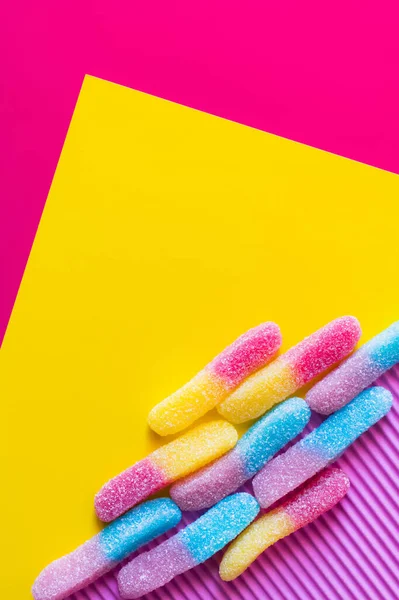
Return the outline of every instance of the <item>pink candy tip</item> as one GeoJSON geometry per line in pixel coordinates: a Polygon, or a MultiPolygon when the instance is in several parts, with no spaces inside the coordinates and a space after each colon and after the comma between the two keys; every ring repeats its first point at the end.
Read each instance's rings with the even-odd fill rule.
{"type": "Polygon", "coordinates": [[[145,458],[107,482],[95,496],[95,510],[98,518],[104,522],[110,522],[152,494],[158,491],[168,483],[160,469],[154,465],[150,458],[145,458]]]}
{"type": "Polygon", "coordinates": [[[289,360],[295,370],[296,375],[298,379],[298,385],[303,385],[330,367],[347,357],[354,349],[361,336],[361,328],[358,320],[352,316],[344,316],[334,320],[303,340],[296,346],[287,351],[285,358],[289,360]]]}
{"type": "Polygon", "coordinates": [[[316,519],[320,515],[334,507],[346,494],[350,486],[350,481],[347,475],[339,468],[327,468],[302,487],[293,497],[282,504],[281,508],[287,513],[294,523],[296,528],[300,528],[316,519]]]}
{"type": "Polygon", "coordinates": [[[238,386],[243,380],[254,372],[264,366],[273,358],[280,348],[282,341],[282,337],[278,325],[272,322],[266,322],[249,330],[242,335],[222,352],[210,363],[209,367],[216,376],[224,381],[228,388],[232,389],[238,386]]]}

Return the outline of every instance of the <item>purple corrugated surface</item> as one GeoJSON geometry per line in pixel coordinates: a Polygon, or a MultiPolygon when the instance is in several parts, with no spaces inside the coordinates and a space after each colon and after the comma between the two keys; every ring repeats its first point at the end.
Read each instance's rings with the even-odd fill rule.
{"type": "MultiPolygon", "coordinates": [[[[243,575],[233,582],[224,583],[218,577],[218,556],[180,576],[163,588],[145,596],[144,600],[162,600],[168,598],[194,600],[214,599],[273,600],[391,600],[399,598],[399,473],[399,365],[377,381],[390,390],[396,398],[390,414],[353,444],[337,462],[350,477],[351,487],[348,494],[338,506],[317,521],[268,549],[243,575]]],[[[114,572],[73,596],[69,600],[120,600],[114,572]]],[[[186,524],[196,516],[192,513],[189,518],[185,515],[182,521],[186,524]]],[[[315,415],[312,420],[314,426],[320,419],[315,415]]],[[[147,547],[158,545],[158,540],[147,547]]]]}

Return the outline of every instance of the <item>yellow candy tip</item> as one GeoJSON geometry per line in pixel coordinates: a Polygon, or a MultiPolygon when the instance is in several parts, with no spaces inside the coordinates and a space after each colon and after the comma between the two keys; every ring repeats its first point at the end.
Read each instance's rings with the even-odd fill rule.
{"type": "Polygon", "coordinates": [[[219,414],[230,422],[236,424],[240,424],[259,417],[267,411],[271,409],[273,405],[282,401],[295,391],[297,387],[294,375],[290,366],[280,357],[248,378],[234,391],[221,402],[217,407],[219,414]]]}
{"type": "Polygon", "coordinates": [[[185,385],[165,399],[153,407],[148,416],[148,423],[151,429],[162,436],[178,433],[191,425],[198,419],[215,407],[217,403],[226,396],[226,391],[221,381],[216,377],[204,369],[185,385]]]}
{"type": "Polygon", "coordinates": [[[174,433],[168,431],[168,428],[163,427],[162,420],[158,418],[158,411],[159,403],[150,411],[147,417],[147,424],[153,431],[159,435],[163,436],[168,435],[174,433]]]}
{"type": "Polygon", "coordinates": [[[292,522],[288,515],[281,509],[277,509],[259,518],[250,525],[234,540],[225,553],[219,568],[219,572],[220,576],[223,581],[230,581],[241,575],[264,550],[286,535],[288,535],[294,531],[294,527],[292,522]]]}
{"type": "Polygon", "coordinates": [[[190,473],[204,466],[230,450],[236,443],[238,439],[238,434],[235,428],[228,422],[221,420],[216,420],[211,422],[205,423],[197,426],[168,444],[161,447],[150,455],[152,460],[163,472],[169,481],[173,481],[190,473]]]}

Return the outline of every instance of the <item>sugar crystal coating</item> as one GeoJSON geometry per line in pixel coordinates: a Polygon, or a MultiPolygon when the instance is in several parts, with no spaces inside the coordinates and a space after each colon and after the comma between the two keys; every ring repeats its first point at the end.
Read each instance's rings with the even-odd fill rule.
{"type": "Polygon", "coordinates": [[[234,446],[237,440],[237,433],[234,427],[225,421],[218,420],[200,425],[178,438],[156,450],[147,457],[118,475],[105,484],[97,494],[95,498],[95,507],[97,515],[101,520],[108,522],[121,515],[135,504],[165,486],[212,461],[226,452],[234,446]]]}
{"type": "Polygon", "coordinates": [[[344,358],[353,350],[360,338],[361,334],[360,324],[356,318],[349,316],[336,319],[306,338],[294,347],[288,350],[285,355],[286,361],[293,366],[298,387],[302,386],[313,379],[344,358]]]}
{"type": "Polygon", "coordinates": [[[267,322],[249,330],[241,336],[221,353],[206,367],[213,372],[218,378],[222,380],[229,391],[235,388],[247,377],[252,373],[265,365],[278,350],[282,343],[281,334],[279,328],[275,323],[267,322]]]}
{"type": "Polygon", "coordinates": [[[221,420],[217,420],[197,426],[168,444],[161,447],[151,454],[154,462],[165,474],[169,483],[198,469],[215,459],[226,452],[236,444],[238,437],[236,429],[232,425],[225,421],[221,420]]]}
{"type": "Polygon", "coordinates": [[[118,575],[118,585],[120,594],[122,598],[137,598],[164,585],[180,574],[194,567],[196,563],[181,539],[176,535],[154,548],[141,554],[130,562],[126,567],[122,568],[118,575]]]}
{"type": "Polygon", "coordinates": [[[121,517],[98,534],[71,553],[55,561],[46,567],[40,574],[33,585],[32,592],[35,600],[60,600],[81,589],[111,569],[120,561],[141,546],[175,526],[181,520],[181,513],[179,509],[170,499],[162,498],[145,503],[121,517]]]}
{"type": "Polygon", "coordinates": [[[353,317],[348,316],[336,319],[311,335],[279,357],[269,365],[250,376],[241,385],[219,404],[217,408],[220,414],[233,423],[241,423],[260,416],[273,405],[282,401],[312,379],[347,356],[355,347],[360,337],[361,331],[358,321],[353,317]]]}
{"type": "Polygon", "coordinates": [[[259,511],[259,506],[252,495],[244,493],[238,493],[224,499],[195,521],[177,534],[153,550],[142,554],[133,560],[121,570],[118,576],[118,586],[122,598],[137,598],[165,584],[177,575],[203,562],[212,556],[238,535],[256,516],[259,511]]]}
{"type": "Polygon", "coordinates": [[[109,522],[122,514],[127,510],[157,491],[166,486],[168,482],[163,472],[151,459],[151,454],[150,457],[143,459],[106,483],[95,496],[95,508],[98,518],[105,522],[109,522]]]}
{"type": "Polygon", "coordinates": [[[253,487],[256,498],[263,508],[267,508],[286,494],[293,490],[326,466],[338,458],[347,447],[388,412],[392,405],[392,395],[382,387],[373,387],[362,392],[350,403],[329,417],[317,428],[282,454],[271,460],[255,477],[253,481],[253,487]]]}
{"type": "Polygon", "coordinates": [[[269,462],[255,477],[252,483],[255,495],[263,508],[268,508],[278,500],[313,476],[327,465],[327,461],[323,454],[317,453],[305,448],[298,443],[285,452],[269,462]]]}
{"type": "Polygon", "coordinates": [[[248,478],[254,476],[274,454],[301,432],[310,419],[311,414],[306,402],[300,398],[295,397],[289,399],[275,407],[260,419],[246,432],[237,445],[237,449],[245,465],[246,471],[248,478]]]}
{"type": "Polygon", "coordinates": [[[366,343],[336,369],[330,373],[307,393],[306,400],[312,409],[323,414],[330,414],[346,404],[383,374],[387,370],[399,362],[399,322],[396,322],[366,343]]]}
{"type": "Polygon", "coordinates": [[[235,491],[261,469],[270,458],[287,443],[302,431],[310,417],[310,411],[306,403],[301,398],[292,398],[282,403],[265,415],[249,429],[230,452],[206,467],[173,485],[170,491],[172,498],[182,510],[200,510],[211,506],[235,491]]]}
{"type": "Polygon", "coordinates": [[[274,510],[259,518],[246,529],[229,547],[225,553],[220,566],[220,576],[225,581],[229,581],[237,577],[246,570],[255,559],[267,548],[284,537],[313,521],[337,504],[345,495],[349,487],[349,479],[342,470],[333,468],[325,470],[295,494],[292,498],[274,510]]]}
{"type": "Polygon", "coordinates": [[[96,536],[79,547],[73,552],[55,561],[49,565],[43,570],[35,581],[32,588],[32,593],[35,600],[61,600],[66,597],[84,587],[109,570],[114,566],[113,562],[108,560],[102,551],[98,537],[96,536]]]}
{"type": "Polygon", "coordinates": [[[181,519],[181,512],[175,503],[170,498],[161,498],[148,501],[129,511],[104,528],[98,535],[102,549],[108,560],[112,560],[115,563],[122,560],[136,549],[159,536],[178,524],[181,519]]]}
{"type": "Polygon", "coordinates": [[[212,556],[238,535],[257,515],[259,511],[259,505],[253,496],[247,493],[237,493],[223,499],[193,523],[184,529],[179,534],[181,538],[193,557],[196,564],[200,564],[212,556]]]}
{"type": "Polygon", "coordinates": [[[230,450],[230,452],[213,463],[190,476],[178,482],[171,487],[170,493],[172,498],[183,511],[193,511],[211,507],[219,501],[245,483],[248,478],[244,466],[236,449],[230,450]]]}
{"type": "Polygon", "coordinates": [[[281,508],[290,518],[293,524],[294,531],[312,522],[322,514],[332,508],[344,497],[348,490],[350,485],[349,479],[345,473],[339,468],[329,468],[324,470],[310,481],[303,489],[299,490],[293,498],[282,504],[281,508]]]}
{"type": "Polygon", "coordinates": [[[181,431],[214,407],[220,402],[247,377],[266,364],[277,352],[281,344],[281,335],[278,326],[271,322],[266,322],[246,332],[230,345],[191,380],[173,394],[156,405],[150,412],[148,418],[149,427],[161,435],[168,435],[181,431]]]}

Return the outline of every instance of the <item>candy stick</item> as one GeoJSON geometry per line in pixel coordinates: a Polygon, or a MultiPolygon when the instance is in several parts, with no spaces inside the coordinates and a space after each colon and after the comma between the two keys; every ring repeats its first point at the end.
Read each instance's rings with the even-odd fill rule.
{"type": "Polygon", "coordinates": [[[391,393],[381,387],[374,387],[364,391],[350,403],[329,417],[316,429],[285,452],[270,461],[255,477],[253,481],[253,487],[257,500],[263,508],[267,508],[286,494],[293,490],[326,466],[338,458],[348,446],[386,414],[391,408],[393,399],[391,393]]]}
{"type": "Polygon", "coordinates": [[[181,518],[181,513],[179,509],[170,499],[162,498],[150,501],[132,510],[105,528],[101,532],[69,554],[55,561],[46,567],[40,574],[33,585],[32,592],[35,600],[61,600],[91,583],[96,579],[110,570],[127,556],[141,546],[167,531],[178,524],[181,518]]]}
{"type": "Polygon", "coordinates": [[[234,427],[227,422],[219,420],[200,425],[182,436],[156,450],[145,458],[107,482],[98,493],[95,498],[95,507],[97,515],[101,520],[108,522],[119,516],[136,504],[165,486],[214,460],[232,448],[237,440],[237,433],[234,427]]]}
{"type": "Polygon", "coordinates": [[[225,581],[233,580],[245,571],[256,558],[267,548],[282,538],[287,536],[310,523],[337,504],[345,495],[349,487],[349,479],[341,469],[328,469],[319,474],[291,499],[276,509],[259,518],[244,531],[229,547],[223,557],[219,571],[221,578],[225,581]]]}
{"type": "Polygon", "coordinates": [[[155,406],[149,414],[148,419],[149,426],[160,435],[166,435],[176,433],[184,429],[213,408],[250,375],[270,361],[277,352],[281,344],[281,335],[278,326],[271,322],[266,322],[250,330],[238,338],[234,343],[229,346],[183,387],[155,406]]]}
{"type": "Polygon", "coordinates": [[[178,575],[205,561],[212,556],[238,535],[255,518],[259,511],[258,504],[251,494],[237,493],[224,499],[191,524],[174,536],[153,549],[138,556],[120,571],[118,578],[118,585],[122,598],[137,598],[164,585],[178,575]]]}
{"type": "Polygon", "coordinates": [[[232,450],[213,463],[174,484],[170,491],[171,496],[182,510],[200,510],[212,506],[226,496],[234,492],[261,469],[268,460],[287,443],[301,432],[310,418],[310,410],[305,401],[299,398],[292,398],[275,407],[251,427],[232,450]]]}
{"type": "Polygon", "coordinates": [[[344,358],[354,349],[361,333],[358,321],[353,317],[342,317],[331,322],[305,339],[297,345],[293,347],[270,364],[251,376],[217,406],[219,413],[232,423],[241,423],[260,416],[275,404],[280,402],[327,369],[344,358]]]}
{"type": "Polygon", "coordinates": [[[373,338],[359,349],[336,369],[329,374],[309,391],[306,396],[306,400],[312,409],[323,414],[330,414],[345,405],[389,369],[399,362],[399,322],[397,322],[373,338]]]}

